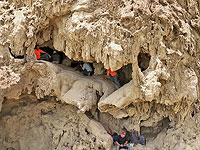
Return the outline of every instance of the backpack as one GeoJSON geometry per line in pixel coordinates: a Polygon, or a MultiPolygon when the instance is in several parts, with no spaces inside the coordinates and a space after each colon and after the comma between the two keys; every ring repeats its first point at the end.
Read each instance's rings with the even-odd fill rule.
{"type": "Polygon", "coordinates": [[[114,136],[113,139],[114,144],[117,140],[117,136],[114,136]]]}
{"type": "Polygon", "coordinates": [[[138,131],[135,131],[131,132],[131,143],[134,143],[135,145],[139,143],[139,140],[138,131]]]}
{"type": "Polygon", "coordinates": [[[115,146],[115,143],[117,140],[118,135],[119,134],[115,133],[113,135],[113,143],[115,146]]]}
{"type": "Polygon", "coordinates": [[[139,143],[143,145],[146,145],[146,137],[142,135],[139,137],[139,143]]]}

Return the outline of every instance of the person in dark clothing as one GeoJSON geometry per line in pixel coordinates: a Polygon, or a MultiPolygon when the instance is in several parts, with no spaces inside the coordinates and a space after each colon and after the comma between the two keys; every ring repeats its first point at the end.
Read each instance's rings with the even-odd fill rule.
{"type": "Polygon", "coordinates": [[[123,131],[119,137],[118,135],[116,142],[117,146],[117,150],[124,149],[128,149],[129,150],[128,141],[127,136],[126,138],[126,133],[124,132],[123,131]]]}
{"type": "Polygon", "coordinates": [[[52,63],[57,64],[61,64],[62,60],[61,61],[62,57],[61,59],[61,54],[60,54],[56,51],[54,49],[52,56],[51,54],[51,59],[52,63]]]}
{"type": "Polygon", "coordinates": [[[119,89],[121,86],[118,80],[118,76],[117,72],[113,71],[110,70],[112,69],[108,69],[106,73],[107,75],[108,76],[109,76],[112,81],[118,86],[119,89]]]}
{"type": "Polygon", "coordinates": [[[117,144],[116,143],[116,142],[118,135],[119,134],[115,133],[113,135],[113,145],[117,144]]]}

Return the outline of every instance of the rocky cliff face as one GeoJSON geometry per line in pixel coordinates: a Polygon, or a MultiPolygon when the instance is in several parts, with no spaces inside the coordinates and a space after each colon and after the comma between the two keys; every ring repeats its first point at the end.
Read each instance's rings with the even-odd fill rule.
{"type": "Polygon", "coordinates": [[[37,149],[41,150],[48,149],[54,149],[58,150],[65,149],[111,149],[113,139],[106,133],[108,129],[118,133],[123,130],[127,131],[137,130],[148,136],[148,143],[145,149],[196,150],[200,148],[199,114],[200,104],[199,100],[200,38],[200,2],[196,0],[97,0],[51,0],[47,1],[37,0],[8,0],[0,2],[0,103],[1,114],[0,123],[0,145],[2,149],[29,150],[37,149]],[[67,57],[65,62],[74,61],[92,62],[95,69],[95,75],[91,77],[85,76],[64,64],[58,65],[47,62],[36,60],[34,50],[35,45],[48,46],[56,50],[64,52],[67,57]],[[122,70],[123,78],[125,85],[118,89],[115,84],[104,77],[103,71],[109,68],[116,70],[122,70]],[[14,55],[23,55],[25,59],[15,59],[10,55],[9,48],[14,55]],[[167,126],[171,125],[172,129],[166,130],[167,126]],[[133,79],[125,81],[129,76],[133,79]]]}

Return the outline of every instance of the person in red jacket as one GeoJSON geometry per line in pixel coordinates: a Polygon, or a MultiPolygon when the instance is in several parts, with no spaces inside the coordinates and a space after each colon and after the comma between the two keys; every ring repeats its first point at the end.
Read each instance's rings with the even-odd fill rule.
{"type": "Polygon", "coordinates": [[[118,77],[117,72],[111,71],[111,69],[108,69],[107,72],[107,76],[109,76],[112,81],[120,88],[121,87],[119,81],[118,82],[118,77]]]}
{"type": "Polygon", "coordinates": [[[50,55],[39,48],[39,46],[35,46],[37,47],[33,50],[35,50],[35,53],[37,60],[41,60],[50,61],[50,57],[52,57],[50,55]]]}

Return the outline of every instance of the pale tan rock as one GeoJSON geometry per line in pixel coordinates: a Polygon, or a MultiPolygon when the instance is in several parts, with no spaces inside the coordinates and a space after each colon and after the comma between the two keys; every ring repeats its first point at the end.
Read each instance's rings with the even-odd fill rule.
{"type": "MultiPolygon", "coordinates": [[[[164,118],[168,118],[177,128],[172,133],[161,133],[165,142],[159,141],[160,145],[159,149],[198,149],[198,144],[199,132],[197,131],[194,123],[189,126],[186,122],[193,112],[198,113],[199,109],[199,58],[200,54],[199,33],[199,23],[200,5],[198,0],[155,0],[151,1],[145,0],[141,1],[137,0],[130,1],[126,0],[120,1],[115,0],[103,1],[80,0],[76,1],[72,0],[52,0],[48,1],[34,0],[28,0],[22,1],[14,0],[0,1],[0,77],[0,97],[4,99],[2,110],[3,110],[5,101],[18,100],[25,94],[34,94],[39,99],[56,96],[56,100],[78,107],[77,111],[86,112],[98,107],[99,111],[93,110],[93,114],[99,119],[106,129],[110,128],[116,132],[121,132],[123,128],[129,131],[135,129],[139,130],[143,127],[150,128],[156,127],[164,118]],[[100,64],[100,66],[94,65],[96,75],[102,73],[104,69],[110,68],[115,71],[128,64],[132,65],[132,80],[117,90],[115,85],[101,76],[85,77],[73,70],[64,67],[42,62],[35,63],[34,47],[37,44],[44,46],[49,46],[57,50],[64,52],[69,59],[80,61],[85,61],[100,64]],[[8,46],[12,49],[13,54],[18,55],[24,55],[26,59],[20,60],[15,60],[9,55],[8,46]],[[138,58],[139,54],[147,54],[150,58],[138,58]],[[139,68],[147,68],[144,71],[139,68]],[[116,123],[115,127],[111,126],[116,123]],[[188,129],[192,127],[192,131],[188,129]]],[[[92,142],[88,144],[81,142],[70,149],[86,149],[92,142]]],[[[55,143],[59,143],[59,133],[56,132],[55,143]]],[[[9,148],[5,143],[1,145],[4,149],[9,148]]],[[[19,144],[14,142],[16,149],[19,149],[19,144]]],[[[25,143],[26,137],[19,142],[25,143]]],[[[37,133],[44,129],[38,128],[37,133]]],[[[90,137],[85,140],[91,140],[90,137]]],[[[26,142],[29,143],[29,137],[26,142]]],[[[103,147],[109,147],[107,144],[103,147]]],[[[14,134],[13,130],[10,134],[14,134]]],[[[60,145],[60,149],[64,148],[60,145]]]]}
{"type": "Polygon", "coordinates": [[[0,69],[0,89],[2,89],[2,90],[10,88],[11,86],[17,84],[19,82],[20,78],[20,74],[18,74],[12,71],[11,67],[2,66],[0,69]]]}
{"type": "Polygon", "coordinates": [[[28,89],[32,90],[34,87],[35,93],[38,99],[43,98],[48,95],[52,96],[56,96],[60,101],[77,106],[81,112],[89,111],[92,107],[92,106],[96,105],[98,101],[97,97],[97,93],[104,99],[113,92],[116,88],[116,86],[110,82],[105,81],[105,78],[99,77],[88,77],[84,76],[77,72],[72,69],[67,70],[67,68],[60,67],[57,65],[47,62],[40,61],[42,62],[32,64],[32,67],[29,71],[27,66],[26,70],[25,75],[20,78],[18,74],[14,74],[10,68],[10,72],[7,76],[2,73],[2,77],[6,77],[3,81],[2,79],[1,89],[7,89],[12,86],[12,94],[8,91],[5,95],[8,95],[9,98],[18,98],[22,94],[23,90],[28,89]],[[12,82],[9,85],[6,81],[12,82]],[[19,82],[18,86],[13,86],[19,82]],[[32,74],[33,71],[36,74],[32,74]],[[30,84],[34,82],[34,84],[30,84]],[[29,76],[29,78],[26,77],[29,76]]]}
{"type": "MultiPolygon", "coordinates": [[[[95,150],[99,147],[103,149],[109,150],[112,143],[112,139],[106,132],[102,125],[94,120],[90,120],[84,113],[77,114],[77,109],[70,105],[65,105],[54,102],[31,103],[29,104],[27,103],[28,97],[25,99],[27,106],[23,106],[23,103],[20,104],[20,101],[12,103],[19,106],[17,107],[13,107],[9,113],[2,118],[0,123],[1,125],[0,130],[1,132],[0,137],[0,145],[3,150],[7,148],[34,150],[36,148],[40,150],[44,150],[45,149],[49,150],[53,148],[58,150],[67,149],[78,148],[80,149],[84,147],[89,149],[93,149],[95,150]],[[4,142],[3,138],[7,135],[8,140],[4,142]],[[13,122],[15,124],[13,127],[13,122]]],[[[3,110],[2,114],[5,114],[5,110],[3,110]]]]}
{"type": "Polygon", "coordinates": [[[94,74],[98,75],[105,74],[105,70],[106,71],[103,64],[101,63],[93,63],[94,70],[94,74]]]}
{"type": "Polygon", "coordinates": [[[0,111],[2,108],[3,98],[1,96],[0,101],[0,111]]]}

